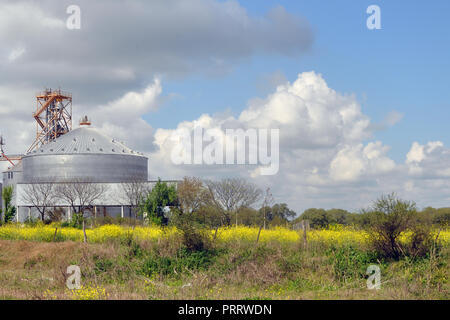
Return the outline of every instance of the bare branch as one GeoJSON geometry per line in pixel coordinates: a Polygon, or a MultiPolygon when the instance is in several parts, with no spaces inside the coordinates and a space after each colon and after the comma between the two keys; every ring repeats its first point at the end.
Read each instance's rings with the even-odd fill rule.
{"type": "Polygon", "coordinates": [[[219,181],[205,181],[208,191],[210,204],[215,206],[223,215],[226,223],[229,225],[231,224],[231,215],[236,212],[241,208],[246,207],[250,207],[256,203],[261,197],[261,190],[251,183],[242,178],[230,178],[219,181]]]}
{"type": "Polygon", "coordinates": [[[135,219],[137,215],[137,210],[142,202],[146,196],[151,190],[147,182],[142,180],[143,179],[136,178],[129,182],[121,183],[122,193],[120,201],[125,205],[130,206],[134,212],[135,219]]]}
{"type": "Polygon", "coordinates": [[[64,182],[58,184],[56,188],[56,195],[61,199],[67,202],[68,205],[71,206],[74,212],[84,214],[84,211],[94,206],[96,201],[98,200],[107,192],[108,188],[106,185],[102,184],[89,182],[89,179],[72,179],[72,180],[64,182]]]}
{"type": "Polygon", "coordinates": [[[21,197],[24,202],[30,204],[37,209],[40,214],[42,222],[44,221],[47,208],[53,206],[55,202],[56,196],[55,190],[55,186],[52,182],[42,183],[36,182],[32,181],[34,182],[24,185],[24,192],[21,197]]]}

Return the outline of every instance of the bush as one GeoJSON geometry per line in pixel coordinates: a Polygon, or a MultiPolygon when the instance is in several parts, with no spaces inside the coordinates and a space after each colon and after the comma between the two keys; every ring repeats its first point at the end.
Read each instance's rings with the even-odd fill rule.
{"type": "Polygon", "coordinates": [[[419,224],[414,226],[410,240],[405,246],[405,251],[407,255],[413,258],[420,257],[425,257],[430,253],[430,249],[434,246],[439,251],[440,247],[437,243],[435,244],[435,240],[432,233],[431,225],[419,224]]]}
{"type": "Polygon", "coordinates": [[[311,228],[325,228],[329,225],[331,218],[330,214],[325,210],[323,209],[319,209],[312,208],[305,210],[303,214],[299,217],[303,220],[309,220],[311,228]]]}
{"type": "Polygon", "coordinates": [[[159,225],[167,225],[168,219],[166,216],[165,208],[168,206],[172,206],[176,204],[177,195],[175,185],[169,185],[165,182],[162,182],[159,178],[158,181],[144,200],[139,211],[139,215],[144,215],[144,211],[147,214],[146,219],[150,224],[159,225]]]}
{"type": "Polygon", "coordinates": [[[192,251],[201,251],[207,249],[211,247],[210,238],[208,233],[208,229],[205,228],[195,221],[194,214],[190,213],[184,213],[177,209],[173,209],[173,213],[171,221],[171,224],[181,231],[183,239],[183,244],[187,250],[192,251]]]}
{"type": "Polygon", "coordinates": [[[302,220],[309,220],[311,228],[320,229],[326,228],[330,225],[334,225],[338,224],[343,225],[348,225],[355,222],[358,218],[349,212],[345,210],[339,209],[330,209],[328,210],[322,209],[311,208],[304,211],[299,218],[295,219],[292,223],[296,223],[302,220]]]}
{"type": "Polygon", "coordinates": [[[448,208],[440,208],[442,209],[438,209],[437,212],[433,218],[433,223],[439,225],[443,227],[447,227],[450,226],[450,209],[448,208]]]}
{"type": "Polygon", "coordinates": [[[183,273],[189,270],[191,271],[196,270],[206,270],[211,265],[216,254],[215,250],[208,250],[192,252],[186,249],[180,249],[175,257],[165,257],[155,254],[151,255],[144,263],[142,270],[145,275],[150,277],[155,274],[162,275],[171,275],[183,273]]]}
{"type": "Polygon", "coordinates": [[[61,208],[55,208],[52,210],[48,210],[46,211],[47,219],[45,219],[49,221],[49,223],[55,222],[59,222],[62,221],[64,216],[65,216],[65,211],[61,208]]]}
{"type": "Polygon", "coordinates": [[[27,217],[24,222],[24,224],[28,227],[35,227],[41,224],[42,223],[38,218],[28,217],[27,217]]]}
{"type": "Polygon", "coordinates": [[[192,251],[201,251],[207,249],[209,246],[209,239],[206,231],[199,229],[197,229],[191,226],[186,226],[182,229],[181,229],[183,237],[183,243],[187,250],[192,251]]]}
{"type": "Polygon", "coordinates": [[[139,243],[134,239],[133,234],[132,232],[127,232],[125,239],[122,239],[121,243],[126,246],[128,247],[128,258],[130,259],[136,257],[142,257],[144,253],[144,251],[139,243]]]}
{"type": "Polygon", "coordinates": [[[403,256],[422,256],[426,254],[430,248],[431,241],[431,225],[426,221],[430,220],[425,217],[418,215],[415,203],[398,199],[393,193],[387,196],[383,196],[374,203],[372,210],[365,213],[369,217],[368,230],[371,239],[371,243],[376,252],[385,257],[397,260],[403,256]],[[401,234],[408,231],[412,233],[411,240],[407,243],[402,243],[399,239],[401,234]]]}
{"type": "Polygon", "coordinates": [[[330,258],[330,262],[333,266],[334,273],[337,278],[338,279],[345,282],[350,279],[359,278],[365,277],[367,268],[371,264],[377,262],[377,257],[376,253],[366,252],[359,249],[351,245],[347,246],[332,247],[328,250],[327,254],[330,258]]]}
{"type": "Polygon", "coordinates": [[[97,275],[98,274],[112,270],[115,264],[112,260],[100,257],[101,256],[95,255],[93,256],[94,264],[94,271],[97,275]]]}
{"type": "Polygon", "coordinates": [[[16,212],[16,208],[12,205],[12,201],[14,194],[14,190],[13,186],[7,186],[3,188],[2,192],[2,196],[4,204],[4,213],[3,211],[4,217],[4,222],[6,223],[14,221],[14,219],[16,212]]]}
{"type": "Polygon", "coordinates": [[[73,213],[71,218],[69,221],[65,221],[61,223],[61,227],[70,227],[80,229],[82,229],[83,216],[82,214],[74,213],[73,213]]]}

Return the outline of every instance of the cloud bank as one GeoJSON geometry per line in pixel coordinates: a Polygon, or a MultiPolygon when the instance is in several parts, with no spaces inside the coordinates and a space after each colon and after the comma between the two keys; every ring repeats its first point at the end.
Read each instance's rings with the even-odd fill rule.
{"type": "Polygon", "coordinates": [[[148,153],[150,178],[180,178],[185,175],[213,178],[224,176],[243,176],[263,187],[270,187],[277,201],[285,202],[298,211],[311,207],[358,209],[367,205],[381,194],[394,191],[404,198],[416,200],[419,205],[446,206],[450,200],[450,150],[438,141],[424,143],[414,142],[401,164],[389,158],[389,146],[373,139],[374,130],[386,129],[402,120],[403,114],[393,111],[379,125],[371,122],[354,95],[341,94],[330,88],[321,75],[314,72],[303,72],[290,84],[282,74],[275,74],[270,81],[278,86],[266,96],[252,98],[238,115],[205,113],[197,119],[182,122],[172,129],[152,128],[143,118],[161,105],[164,79],[177,79],[193,74],[217,76],[229,72],[238,64],[249,60],[256,55],[300,56],[310,50],[315,38],[308,22],[277,7],[260,16],[251,16],[237,1],[192,0],[134,1],[122,6],[122,2],[77,0],[82,16],[82,30],[73,31],[66,28],[66,9],[73,1],[47,1],[33,2],[4,0],[0,5],[0,131],[6,135],[9,153],[22,153],[33,140],[34,128],[31,112],[35,103],[33,94],[45,86],[70,88],[74,95],[74,122],[84,114],[89,115],[98,127],[136,149],[148,153]],[[280,169],[276,176],[260,176],[258,166],[240,165],[218,166],[194,165],[174,166],[169,159],[174,143],[169,139],[177,129],[192,131],[199,127],[214,130],[220,137],[226,129],[275,128],[280,130],[280,169]]]}
{"type": "Polygon", "coordinates": [[[443,188],[447,190],[450,186],[449,177],[450,150],[444,147],[441,142],[430,142],[425,145],[421,145],[415,142],[406,156],[405,163],[397,163],[389,157],[389,148],[380,141],[371,141],[373,128],[368,117],[363,112],[355,96],[341,94],[330,88],[321,75],[314,72],[304,72],[292,83],[287,82],[263,99],[253,99],[238,117],[205,114],[193,121],[180,122],[173,130],[157,129],[154,136],[155,151],[150,154],[150,173],[153,177],[162,176],[178,179],[184,175],[193,175],[211,178],[230,175],[244,176],[254,180],[262,187],[271,187],[274,193],[280,201],[285,201],[299,211],[312,206],[337,207],[356,209],[367,206],[371,201],[383,193],[396,192],[401,196],[418,201],[419,205],[435,204],[444,205],[449,199],[438,188],[443,188]],[[280,132],[280,172],[274,176],[260,176],[255,173],[256,166],[217,166],[173,165],[169,160],[171,151],[174,146],[170,138],[177,130],[183,129],[191,132],[198,127],[215,130],[219,136],[224,134],[227,128],[278,128],[280,132]]]}

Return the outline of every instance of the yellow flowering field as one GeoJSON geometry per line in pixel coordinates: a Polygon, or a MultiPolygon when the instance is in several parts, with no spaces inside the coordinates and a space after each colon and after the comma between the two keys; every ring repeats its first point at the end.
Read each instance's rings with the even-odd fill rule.
{"type": "MultiPolygon", "coordinates": [[[[101,243],[109,240],[126,238],[132,233],[133,237],[143,240],[156,240],[163,237],[172,237],[179,232],[174,228],[144,227],[135,227],[134,230],[130,227],[124,227],[116,225],[106,225],[91,229],[86,229],[86,234],[89,242],[101,243]]],[[[0,239],[17,240],[48,241],[53,241],[55,234],[55,226],[50,225],[31,227],[20,224],[10,224],[5,226],[0,227],[0,239]]],[[[75,228],[66,227],[57,229],[57,239],[61,240],[83,241],[84,238],[83,231],[75,228]]]]}
{"type": "MultiPolygon", "coordinates": [[[[219,228],[217,234],[217,240],[221,242],[246,241],[256,241],[258,235],[259,229],[255,227],[239,226],[238,227],[232,226],[234,227],[219,228]]],[[[262,242],[270,242],[274,241],[285,242],[294,242],[298,241],[300,237],[298,232],[290,229],[280,227],[276,227],[271,229],[261,230],[259,241],[262,242]]],[[[214,233],[216,232],[212,231],[214,233]]]]}
{"type": "MultiPolygon", "coordinates": [[[[104,288],[96,285],[94,286],[85,286],[81,285],[79,289],[66,289],[65,293],[66,297],[72,300],[104,300],[108,299],[109,295],[104,288]]],[[[53,290],[48,289],[44,291],[43,297],[47,300],[57,300],[61,298],[53,290]]]]}
{"type": "MultiPolygon", "coordinates": [[[[166,239],[180,236],[180,231],[173,227],[139,226],[134,228],[115,225],[105,225],[95,228],[86,230],[87,237],[89,242],[97,243],[101,243],[116,239],[124,239],[130,236],[139,240],[156,241],[162,238],[166,239]]],[[[368,239],[367,233],[361,230],[357,230],[350,227],[338,226],[334,226],[323,230],[309,230],[307,237],[309,242],[320,242],[328,244],[338,244],[351,243],[358,244],[366,243],[368,239]]],[[[9,224],[4,226],[0,227],[0,239],[15,240],[26,240],[51,242],[55,237],[55,225],[40,225],[32,227],[21,224],[9,224]]],[[[250,242],[256,241],[259,229],[255,227],[237,226],[218,228],[216,241],[223,243],[227,243],[239,241],[250,242]]],[[[301,240],[303,236],[301,232],[281,227],[261,230],[259,241],[264,243],[269,242],[293,243],[301,240]]],[[[62,228],[58,227],[56,238],[57,241],[66,240],[81,242],[84,238],[82,230],[68,227],[62,228]]],[[[440,230],[439,237],[439,241],[446,245],[450,244],[450,229],[440,230]]],[[[405,234],[401,236],[403,241],[408,241],[409,234],[405,234]]],[[[211,230],[211,238],[215,234],[215,230],[211,230]]]]}
{"type": "MultiPolygon", "coordinates": [[[[351,227],[338,225],[336,226],[331,226],[327,229],[319,230],[311,230],[308,234],[308,241],[316,241],[331,244],[336,244],[340,245],[346,243],[363,244],[367,243],[369,239],[369,235],[365,231],[361,230],[357,230],[351,227]]],[[[445,229],[447,230],[434,231],[434,237],[438,236],[438,241],[445,245],[450,245],[450,229],[445,229]]],[[[400,241],[405,243],[409,241],[411,234],[410,232],[405,232],[400,237],[400,241]]]]}
{"type": "Polygon", "coordinates": [[[107,294],[105,289],[101,287],[97,286],[82,286],[80,287],[82,288],[78,289],[69,290],[71,298],[71,299],[76,300],[103,300],[108,298],[108,294],[107,294]]]}
{"type": "Polygon", "coordinates": [[[366,232],[359,230],[355,230],[349,227],[332,227],[322,230],[311,230],[308,234],[308,241],[312,241],[323,242],[329,244],[336,244],[340,245],[346,243],[367,243],[368,239],[368,235],[366,232]]]}

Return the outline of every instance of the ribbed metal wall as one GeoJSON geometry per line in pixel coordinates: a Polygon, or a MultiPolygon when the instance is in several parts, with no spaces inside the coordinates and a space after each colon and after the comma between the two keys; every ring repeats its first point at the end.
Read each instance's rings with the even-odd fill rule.
{"type": "Polygon", "coordinates": [[[39,182],[57,182],[74,179],[92,182],[127,182],[137,180],[141,180],[146,181],[148,177],[148,159],[143,156],[112,154],[68,154],[58,155],[38,154],[26,156],[22,159],[23,171],[22,179],[24,183],[39,182]]]}
{"type": "Polygon", "coordinates": [[[138,180],[147,181],[148,177],[148,159],[142,154],[127,147],[122,143],[105,135],[96,128],[84,126],[73,130],[55,140],[25,155],[22,159],[23,174],[22,179],[23,183],[46,182],[79,181],[104,183],[127,182],[138,180]]]}

